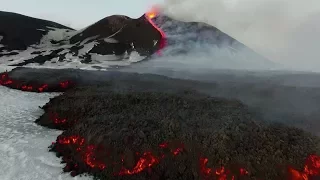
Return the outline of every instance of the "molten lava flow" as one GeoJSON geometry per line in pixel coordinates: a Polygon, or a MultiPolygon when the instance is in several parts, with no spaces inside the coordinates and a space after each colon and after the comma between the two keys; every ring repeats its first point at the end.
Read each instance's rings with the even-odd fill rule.
{"type": "Polygon", "coordinates": [[[47,84],[41,84],[43,85],[36,84],[32,84],[32,85],[21,82],[10,78],[8,72],[3,72],[5,73],[0,73],[0,85],[15,89],[18,89],[24,91],[35,92],[39,92],[58,91],[63,91],[70,88],[74,86],[74,84],[70,81],[66,81],[60,82],[58,86],[57,85],[49,87],[49,85],[47,84]]]}
{"type": "Polygon", "coordinates": [[[153,22],[153,19],[157,16],[159,11],[158,10],[156,7],[152,7],[154,8],[150,8],[152,9],[146,13],[145,12],[145,16],[146,18],[153,27],[158,30],[158,31],[161,35],[161,38],[159,44],[159,51],[158,49],[157,53],[160,54],[160,50],[164,48],[166,45],[166,36],[164,32],[153,22]]]}
{"type": "MultiPolygon", "coordinates": [[[[61,149],[61,145],[73,145],[73,149],[74,147],[78,153],[80,153],[83,161],[87,166],[93,169],[97,169],[104,170],[107,166],[107,164],[97,159],[97,147],[93,145],[85,145],[85,139],[82,137],[73,135],[73,136],[62,137],[58,137],[57,143],[52,143],[59,147],[60,145],[59,149],[61,149]]],[[[120,176],[137,174],[157,164],[165,157],[163,153],[163,155],[159,157],[155,155],[154,156],[151,152],[147,151],[147,152],[142,153],[138,159],[139,159],[136,164],[132,169],[128,169],[123,166],[120,171],[121,172],[115,173],[115,174],[120,176]]],[[[177,156],[179,154],[183,151],[183,146],[181,146],[171,150],[173,156],[177,156]]],[[[163,149],[167,149],[169,148],[168,143],[163,143],[158,146],[162,148],[163,149]],[[165,144],[165,146],[162,145],[165,144]]],[[[76,162],[70,162],[73,160],[68,160],[70,161],[66,163],[74,164],[79,164],[76,162]]],[[[114,163],[109,163],[112,164],[119,164],[119,162],[112,162],[114,163]]],[[[66,165],[70,168],[69,164],[66,165]]],[[[135,153],[138,155],[141,153],[135,153]]],[[[68,159],[72,159],[70,158],[65,158],[68,159]]],[[[123,163],[123,160],[120,162],[123,163]]],[[[109,153],[105,153],[103,154],[107,154],[109,153]]],[[[107,152],[107,150],[104,151],[107,152]]]]}
{"type": "Polygon", "coordinates": [[[289,179],[294,180],[310,180],[313,178],[311,177],[316,177],[320,178],[320,156],[315,155],[311,155],[306,159],[303,171],[299,172],[301,171],[296,170],[291,167],[288,168],[289,179]]]}
{"type": "MultiPolygon", "coordinates": [[[[232,179],[230,180],[235,180],[236,179],[236,175],[231,173],[230,170],[224,169],[226,168],[222,166],[222,167],[216,169],[208,168],[206,167],[208,162],[208,158],[200,158],[200,171],[205,178],[206,179],[212,179],[225,180],[232,179]]],[[[238,177],[239,176],[245,176],[249,174],[247,170],[243,168],[241,168],[240,167],[239,172],[236,173],[238,177]]]]}
{"type": "Polygon", "coordinates": [[[130,175],[137,174],[154,165],[159,163],[159,159],[150,152],[145,152],[138,161],[135,166],[132,170],[127,170],[129,169],[123,168],[119,173],[119,175],[130,175]]]}
{"type": "MultiPolygon", "coordinates": [[[[97,169],[102,170],[106,169],[107,164],[101,160],[97,158],[98,157],[98,148],[94,145],[89,145],[85,143],[85,139],[82,137],[74,135],[70,136],[64,137],[59,136],[57,141],[56,146],[60,146],[59,149],[64,148],[63,144],[67,148],[71,145],[76,151],[76,156],[82,157],[82,160],[85,165],[93,169],[97,169]]],[[[235,171],[231,171],[228,169],[222,166],[219,168],[207,168],[208,158],[204,157],[199,159],[200,172],[204,179],[209,180],[217,179],[218,180],[233,180],[237,179],[241,177],[249,177],[249,172],[244,168],[239,168],[235,171]]],[[[135,165],[132,169],[128,169],[123,166],[124,159],[121,160],[121,162],[111,162],[109,165],[122,164],[120,171],[115,173],[116,176],[120,176],[137,174],[149,169],[154,166],[160,163],[165,156],[164,152],[159,156],[155,155],[149,151],[145,151],[147,152],[139,153],[137,152],[138,159],[135,165]]],[[[289,174],[288,180],[312,180],[313,177],[320,177],[320,156],[310,155],[306,160],[304,168],[302,172],[299,171],[289,167],[288,175],[289,174]]],[[[176,156],[183,152],[184,148],[183,144],[179,144],[178,147],[172,148],[168,142],[164,142],[159,145],[160,150],[169,150],[172,156],[176,156]]],[[[68,159],[66,167],[71,167],[82,162],[73,162],[72,157],[67,157],[64,159],[68,159]],[[68,163],[69,160],[70,166],[68,163]]],[[[105,152],[109,152],[105,149],[99,150],[99,152],[106,156],[110,156],[110,153],[102,153],[105,152]]],[[[67,149],[71,156],[75,156],[74,152],[70,152],[70,149],[67,149]]],[[[63,151],[58,151],[63,154],[63,151]]],[[[102,157],[104,160],[106,157],[102,157]]]]}

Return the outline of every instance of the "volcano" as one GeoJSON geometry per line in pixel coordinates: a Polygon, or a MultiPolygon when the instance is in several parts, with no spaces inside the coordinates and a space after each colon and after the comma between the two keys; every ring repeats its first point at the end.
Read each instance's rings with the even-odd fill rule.
{"type": "MultiPolygon", "coordinates": [[[[271,64],[270,62],[233,38],[222,32],[216,28],[203,23],[195,22],[180,22],[155,11],[151,11],[136,19],[121,15],[115,15],[109,16],[81,30],[77,30],[49,21],[34,18],[14,13],[6,12],[0,12],[0,52],[1,64],[12,66],[33,66],[48,67],[97,69],[124,66],[145,60],[154,55],[163,57],[182,54],[186,54],[194,49],[193,45],[199,43],[207,46],[201,49],[208,49],[208,47],[216,47],[226,49],[232,54],[239,54],[245,51],[251,57],[244,57],[248,60],[254,56],[256,60],[255,64],[271,64]],[[28,26],[22,26],[23,22],[28,22],[28,26]]],[[[238,60],[239,63],[245,63],[239,60],[238,60]]],[[[232,59],[237,59],[240,57],[235,57],[232,59]]],[[[235,61],[235,66],[237,66],[237,61],[235,61]]]]}
{"type": "MultiPolygon", "coordinates": [[[[136,19],[120,15],[109,16],[79,31],[51,22],[10,13],[3,12],[5,18],[12,17],[23,20],[28,19],[33,22],[27,27],[32,36],[27,39],[27,34],[6,30],[1,36],[1,64],[13,66],[26,66],[51,67],[51,69],[41,68],[17,67],[11,71],[0,73],[0,84],[13,89],[32,92],[64,92],[39,108],[45,113],[34,122],[47,128],[63,130],[48,148],[58,156],[62,157],[63,171],[70,172],[72,176],[87,174],[99,179],[164,180],[169,179],[194,180],[198,179],[209,180],[261,179],[270,180],[284,179],[295,180],[308,180],[319,179],[320,171],[319,107],[320,88],[319,83],[319,74],[283,74],[224,71],[216,71],[203,75],[210,81],[180,79],[160,75],[133,73],[117,71],[88,71],[89,68],[99,69],[116,65],[128,65],[135,62],[146,65],[159,57],[175,57],[181,55],[188,56],[194,53],[195,45],[201,44],[200,49],[207,50],[210,46],[215,50],[213,55],[223,48],[233,57],[234,66],[241,64],[247,65],[253,62],[237,61],[237,54],[251,54],[258,63],[270,63],[241,43],[214,27],[198,22],[181,22],[155,12],[149,12],[136,19]],[[137,61],[131,58],[136,54],[141,58],[137,61]]],[[[13,120],[13,123],[3,123],[3,134],[10,135],[4,142],[16,144],[39,140],[32,135],[28,141],[17,139],[23,137],[23,133],[17,138],[11,132],[28,129],[27,125],[13,120]]],[[[6,111],[11,112],[14,106],[10,98],[4,103],[12,103],[6,111]]],[[[153,71],[157,66],[148,65],[145,69],[153,71]]],[[[18,153],[14,151],[9,152],[5,148],[5,156],[18,153]]],[[[35,164],[44,159],[36,154],[35,164]]],[[[27,153],[21,152],[18,156],[19,162],[27,153]]],[[[1,87],[6,98],[8,89],[1,87]]],[[[30,93],[25,96],[35,96],[40,94],[30,93]]],[[[19,120],[27,118],[18,114],[19,120]]],[[[36,142],[32,150],[40,144],[36,142]]],[[[27,102],[20,106],[28,106],[27,102]]],[[[9,27],[14,28],[13,22],[9,27]]],[[[188,76],[195,76],[187,72],[188,76]]]]}

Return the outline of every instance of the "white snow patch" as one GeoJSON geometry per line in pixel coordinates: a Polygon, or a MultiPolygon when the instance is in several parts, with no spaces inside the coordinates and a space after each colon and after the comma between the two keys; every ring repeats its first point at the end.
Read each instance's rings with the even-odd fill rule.
{"type": "Polygon", "coordinates": [[[118,43],[119,41],[113,38],[104,38],[104,41],[108,43],[118,43]]]}
{"type": "Polygon", "coordinates": [[[66,29],[54,29],[50,31],[47,31],[49,32],[45,35],[44,35],[40,41],[39,45],[36,47],[42,48],[50,46],[52,46],[51,42],[49,41],[53,40],[56,41],[60,41],[64,40],[68,37],[70,36],[70,30],[66,29]]]}
{"type": "MultiPolygon", "coordinates": [[[[48,147],[62,131],[51,130],[34,124],[35,119],[39,117],[44,112],[38,107],[45,104],[51,98],[59,94],[57,93],[33,93],[23,92],[6,88],[7,87],[0,86],[0,94],[1,98],[0,105],[0,168],[0,180],[50,180],[54,179],[61,180],[88,180],[93,178],[88,176],[84,177],[72,177],[66,173],[62,173],[62,168],[61,159],[57,158],[53,153],[48,152],[48,147]]],[[[0,72],[8,68],[4,66],[0,67],[0,72]]]]}
{"type": "Polygon", "coordinates": [[[21,51],[10,51],[13,52],[17,52],[20,54],[7,56],[0,57],[0,65],[11,65],[22,62],[25,60],[39,56],[36,54],[30,54],[38,49],[31,48],[30,46],[27,50],[21,51]],[[14,61],[9,61],[9,60],[13,60],[14,61]]]}
{"type": "Polygon", "coordinates": [[[89,41],[97,38],[99,35],[98,35],[91,37],[87,38],[80,43],[80,46],[83,45],[89,41]]]}
{"type": "Polygon", "coordinates": [[[62,51],[57,54],[60,55],[70,52],[69,51],[71,50],[65,49],[63,50],[62,51]]]}
{"type": "Polygon", "coordinates": [[[98,43],[94,41],[83,45],[84,47],[78,51],[78,56],[81,56],[89,52],[89,51],[98,43]]]}
{"type": "MultiPolygon", "coordinates": [[[[0,36],[0,42],[2,41],[3,37],[4,36],[0,36]]],[[[0,44],[0,48],[5,46],[1,44],[0,44]]]]}
{"type": "Polygon", "coordinates": [[[92,61],[102,62],[103,61],[117,61],[122,59],[123,58],[115,55],[102,55],[94,53],[91,53],[91,57],[92,61]]]}
{"type": "Polygon", "coordinates": [[[145,56],[141,56],[138,52],[134,51],[132,51],[129,57],[129,61],[132,62],[138,62],[144,59],[145,58],[147,58],[145,56]]]}

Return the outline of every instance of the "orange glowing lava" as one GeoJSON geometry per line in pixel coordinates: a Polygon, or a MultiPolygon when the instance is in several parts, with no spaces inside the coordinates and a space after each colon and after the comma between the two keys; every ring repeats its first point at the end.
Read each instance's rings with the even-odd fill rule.
{"type": "Polygon", "coordinates": [[[0,73],[0,85],[15,89],[18,89],[23,91],[36,92],[40,92],[59,91],[63,91],[70,88],[74,86],[74,84],[70,81],[65,81],[61,82],[57,85],[54,85],[50,87],[49,86],[48,84],[27,84],[10,78],[8,72],[3,72],[5,73],[0,73]]]}
{"type": "Polygon", "coordinates": [[[306,159],[303,171],[299,171],[290,167],[288,169],[289,179],[292,180],[311,180],[313,176],[314,177],[319,177],[320,175],[320,156],[315,155],[311,155],[306,159]]]}
{"type": "MultiPolygon", "coordinates": [[[[68,145],[73,145],[73,148],[75,148],[77,153],[83,157],[83,162],[90,168],[103,170],[107,167],[106,163],[98,159],[97,151],[97,147],[94,145],[87,145],[84,138],[76,135],[71,136],[63,137],[58,137],[56,145],[60,146],[63,145],[67,145],[67,147],[71,147],[68,145]]],[[[241,177],[249,177],[250,174],[249,171],[242,167],[232,171],[223,166],[216,168],[211,168],[207,167],[208,162],[208,158],[204,157],[199,159],[199,168],[201,174],[205,180],[211,180],[215,179],[220,180],[235,180],[241,177]]],[[[121,167],[120,171],[115,173],[116,176],[120,176],[137,174],[147,170],[160,163],[163,158],[165,158],[165,154],[161,154],[158,156],[149,151],[141,153],[136,153],[137,156],[139,156],[137,161],[135,165],[132,169],[128,169],[123,166],[121,167]]],[[[314,155],[310,155],[306,160],[303,171],[299,171],[292,168],[288,168],[288,176],[287,180],[313,180],[315,176],[317,179],[320,175],[320,156],[314,155]]],[[[159,149],[167,149],[171,154],[174,157],[185,151],[183,144],[179,144],[178,147],[172,148],[167,141],[158,145],[159,149]]],[[[109,164],[123,164],[124,159],[120,162],[115,162],[109,164]]],[[[71,164],[77,164],[80,162],[71,162],[71,164]]]]}
{"type": "Polygon", "coordinates": [[[130,175],[137,174],[154,165],[159,163],[159,159],[150,152],[145,152],[138,161],[133,169],[131,170],[124,168],[119,172],[119,175],[130,175]]]}
{"type": "Polygon", "coordinates": [[[153,7],[145,14],[148,19],[152,19],[155,18],[158,13],[158,9],[155,7],[153,7]]]}
{"type": "Polygon", "coordinates": [[[166,45],[166,36],[162,29],[161,29],[155,24],[153,20],[159,13],[159,9],[155,7],[152,7],[146,14],[145,12],[145,16],[146,18],[153,27],[158,30],[158,32],[161,34],[161,38],[159,44],[159,50],[156,52],[160,55],[161,55],[160,50],[164,48],[166,45]]]}
{"type": "MultiPolygon", "coordinates": [[[[52,143],[58,145],[56,146],[67,145],[73,145],[76,150],[77,153],[80,153],[83,158],[82,159],[85,164],[91,168],[96,169],[104,170],[107,166],[108,165],[104,162],[103,162],[96,158],[97,156],[97,150],[96,152],[97,147],[91,144],[92,145],[87,145],[85,144],[85,140],[84,138],[79,136],[74,135],[72,136],[62,137],[58,137],[57,143],[52,143]]],[[[165,156],[163,153],[161,156],[157,156],[152,153],[153,152],[147,151],[139,155],[141,153],[135,153],[139,156],[138,160],[135,165],[132,169],[128,169],[123,166],[122,167],[120,171],[114,174],[120,176],[137,174],[155,165],[160,163],[160,162],[165,156]]],[[[159,145],[160,149],[167,149],[169,148],[173,156],[176,156],[183,152],[183,147],[182,143],[179,147],[171,149],[170,149],[167,142],[166,144],[166,142],[159,145]]],[[[119,162],[114,162],[110,164],[119,164],[119,162]]],[[[73,162],[72,163],[76,164],[79,162],[73,162]]]]}
{"type": "Polygon", "coordinates": [[[222,166],[220,168],[216,168],[216,169],[206,167],[208,162],[208,158],[200,158],[200,162],[199,160],[200,166],[200,170],[201,174],[206,178],[204,179],[211,179],[226,180],[230,180],[228,179],[235,180],[236,178],[236,177],[249,175],[249,173],[246,169],[242,168],[238,169],[238,172],[233,174],[229,170],[222,166]]]}
{"type": "Polygon", "coordinates": [[[74,125],[77,121],[76,120],[72,120],[65,118],[59,117],[58,113],[53,112],[49,112],[49,118],[53,123],[55,126],[55,128],[61,129],[65,129],[69,128],[74,125]]]}

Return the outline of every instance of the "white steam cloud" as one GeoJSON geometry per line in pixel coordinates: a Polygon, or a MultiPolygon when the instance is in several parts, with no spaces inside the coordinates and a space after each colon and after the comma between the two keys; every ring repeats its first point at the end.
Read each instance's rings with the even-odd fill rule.
{"type": "Polygon", "coordinates": [[[295,70],[320,71],[320,0],[227,0],[166,0],[160,6],[163,12],[173,18],[184,21],[194,21],[205,22],[218,28],[273,61],[283,65],[287,68],[295,70]]]}

